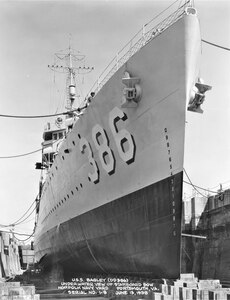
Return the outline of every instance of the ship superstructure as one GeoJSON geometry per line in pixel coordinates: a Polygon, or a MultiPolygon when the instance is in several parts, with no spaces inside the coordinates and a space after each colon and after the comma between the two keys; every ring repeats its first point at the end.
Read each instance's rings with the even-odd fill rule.
{"type": "MultiPolygon", "coordinates": [[[[200,107],[204,99],[204,93],[210,88],[199,81],[200,46],[201,42],[198,19],[194,8],[187,2],[156,27],[145,32],[139,40],[132,42],[132,46],[115,64],[103,79],[97,82],[83,103],[76,108],[71,107],[67,114],[72,119],[71,127],[65,126],[55,130],[49,129],[44,132],[43,163],[48,157],[48,152],[51,158],[45,181],[41,184],[39,209],[35,239],[35,248],[37,260],[46,267],[58,266],[66,278],[80,272],[91,273],[122,274],[149,276],[156,278],[177,278],[180,272],[181,215],[184,148],[185,122],[186,109],[201,112],[200,107]]],[[[69,87],[74,87],[72,82],[69,87]]]]}

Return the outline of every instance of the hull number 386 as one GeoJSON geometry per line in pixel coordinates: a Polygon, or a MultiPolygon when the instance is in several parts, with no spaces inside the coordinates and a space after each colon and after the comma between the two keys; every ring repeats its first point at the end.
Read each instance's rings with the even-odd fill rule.
{"type": "MultiPolygon", "coordinates": [[[[125,128],[119,129],[123,121],[124,123],[127,119],[127,115],[121,110],[117,107],[113,107],[115,108],[109,113],[109,126],[113,136],[119,156],[125,163],[130,164],[134,162],[136,149],[135,142],[133,137],[125,128]]],[[[106,131],[101,125],[97,124],[92,128],[92,139],[97,150],[97,151],[101,166],[105,172],[111,175],[115,173],[116,165],[116,159],[113,151],[110,147],[110,142],[106,131]]],[[[80,140],[80,149],[81,153],[88,155],[88,161],[91,169],[88,175],[88,180],[96,184],[100,181],[100,170],[98,166],[98,162],[95,160],[91,145],[89,141],[88,142],[84,136],[80,140]]]]}

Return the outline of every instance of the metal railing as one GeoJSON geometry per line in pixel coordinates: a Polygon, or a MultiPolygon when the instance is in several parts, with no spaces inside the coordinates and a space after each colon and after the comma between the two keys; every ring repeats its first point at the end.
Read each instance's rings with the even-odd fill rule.
{"type": "MultiPolygon", "coordinates": [[[[155,38],[173,24],[177,21],[183,16],[185,12],[185,8],[191,6],[191,2],[192,1],[188,0],[181,6],[175,11],[162,21],[153,27],[152,23],[156,18],[152,19],[149,23],[145,24],[137,33],[118,53],[108,65],[101,74],[90,90],[88,94],[89,96],[92,91],[96,94],[122,65],[129,60],[129,58],[137,52],[145,45],[155,38]]],[[[162,14],[160,13],[157,17],[162,14]]],[[[168,7],[165,11],[169,8],[168,7]]]]}

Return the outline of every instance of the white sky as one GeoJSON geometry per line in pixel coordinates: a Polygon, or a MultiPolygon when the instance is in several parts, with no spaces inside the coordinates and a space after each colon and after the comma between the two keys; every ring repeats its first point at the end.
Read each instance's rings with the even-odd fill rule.
{"type": "MultiPolygon", "coordinates": [[[[0,1],[0,114],[23,115],[42,115],[56,112],[57,107],[62,111],[60,104],[63,99],[62,85],[57,93],[57,85],[61,80],[56,77],[56,87],[54,87],[54,76],[46,66],[53,63],[53,54],[68,47],[70,32],[73,46],[87,56],[87,66],[95,66],[95,71],[89,75],[89,79],[83,78],[87,84],[84,91],[93,84],[97,77],[128,40],[147,22],[174,1],[128,1],[0,1]]],[[[212,188],[221,183],[225,183],[224,187],[230,186],[230,139],[229,135],[230,127],[230,52],[204,44],[201,68],[201,76],[206,83],[213,86],[213,90],[207,93],[206,101],[203,106],[204,115],[188,113],[186,129],[187,139],[186,145],[185,168],[194,184],[207,188],[212,188]]],[[[0,224],[9,224],[20,218],[34,200],[38,192],[38,185],[40,172],[34,168],[36,162],[41,161],[40,152],[23,158],[7,159],[0,159],[0,224]]],[[[21,154],[35,150],[41,147],[43,129],[47,119],[24,120],[20,119],[8,119],[0,117],[0,156],[21,154]]],[[[230,48],[230,1],[206,1],[195,1],[201,25],[202,38],[230,48]]],[[[19,232],[32,232],[34,221],[33,217],[30,222],[15,228],[19,232]]],[[[190,189],[186,188],[186,196],[191,195],[190,189]]],[[[61,82],[64,86],[65,80],[64,75],[61,82]]]]}

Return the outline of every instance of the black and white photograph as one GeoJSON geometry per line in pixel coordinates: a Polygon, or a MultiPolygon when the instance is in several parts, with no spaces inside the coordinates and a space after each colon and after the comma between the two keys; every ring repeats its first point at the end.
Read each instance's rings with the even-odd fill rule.
{"type": "Polygon", "coordinates": [[[230,55],[230,2],[219,0],[84,0],[0,0],[0,204],[0,299],[15,300],[65,299],[130,300],[230,300],[230,55]]]}

